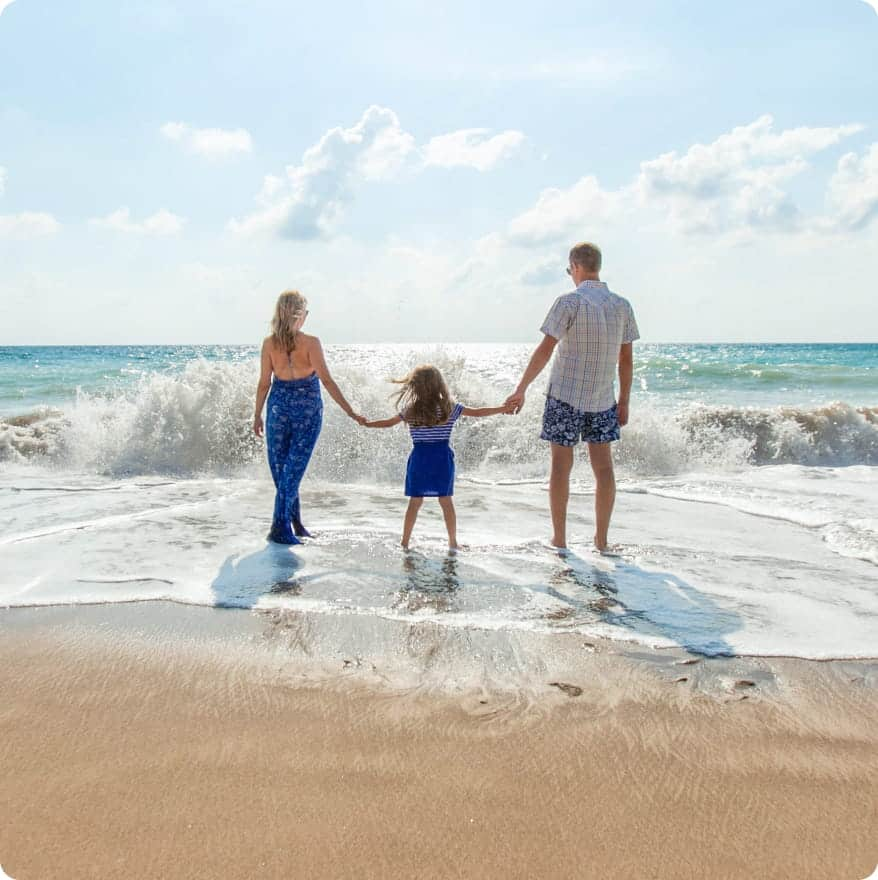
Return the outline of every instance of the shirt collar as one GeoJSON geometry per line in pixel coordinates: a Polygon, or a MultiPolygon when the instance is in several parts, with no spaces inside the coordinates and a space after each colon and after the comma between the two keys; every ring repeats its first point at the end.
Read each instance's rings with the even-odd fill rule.
{"type": "Polygon", "coordinates": [[[588,279],[581,282],[576,288],[578,291],[590,287],[606,288],[606,283],[602,281],[596,280],[588,279]]]}

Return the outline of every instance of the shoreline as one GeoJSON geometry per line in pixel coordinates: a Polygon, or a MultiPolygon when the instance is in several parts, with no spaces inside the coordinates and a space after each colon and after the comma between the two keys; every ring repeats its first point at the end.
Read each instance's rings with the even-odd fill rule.
{"type": "Polygon", "coordinates": [[[561,634],[551,637],[568,645],[539,664],[543,643],[474,630],[464,640],[480,657],[467,664],[457,640],[439,638],[429,625],[384,621],[379,628],[409,630],[400,664],[357,655],[353,632],[310,616],[141,602],[134,604],[0,609],[0,753],[3,769],[0,865],[15,880],[112,876],[196,878],[278,877],[448,877],[865,878],[878,863],[878,662],[709,657],[626,646],[561,634]]]}

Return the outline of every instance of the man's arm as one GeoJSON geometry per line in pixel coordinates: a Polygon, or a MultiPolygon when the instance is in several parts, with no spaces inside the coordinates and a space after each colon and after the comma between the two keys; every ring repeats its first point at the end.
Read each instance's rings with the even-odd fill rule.
{"type": "Polygon", "coordinates": [[[504,406],[510,407],[515,414],[524,406],[526,390],[550,361],[558,340],[553,336],[546,334],[541,342],[534,351],[526,369],[515,391],[506,400],[504,406]]]}
{"type": "Polygon", "coordinates": [[[618,365],[620,388],[619,397],[617,403],[617,414],[619,425],[624,426],[628,423],[630,394],[633,380],[633,343],[625,343],[620,346],[618,365]]]}

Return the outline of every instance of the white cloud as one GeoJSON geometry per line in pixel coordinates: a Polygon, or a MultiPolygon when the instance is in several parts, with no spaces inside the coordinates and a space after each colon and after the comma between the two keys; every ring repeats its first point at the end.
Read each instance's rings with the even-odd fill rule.
{"type": "Polygon", "coordinates": [[[676,227],[685,232],[721,233],[740,227],[792,228],[799,220],[798,209],[780,184],[808,169],[806,157],[819,152],[862,130],[862,125],[847,125],[830,128],[797,128],[774,133],[772,116],[764,115],[749,125],[738,127],[709,144],[694,144],[682,157],[673,151],[641,164],[637,186],[644,202],[663,207],[676,227]]]}
{"type": "Polygon", "coordinates": [[[213,159],[223,158],[235,154],[252,152],[252,138],[247,130],[240,128],[232,130],[213,128],[197,128],[182,122],[168,122],[161,127],[160,131],[168,139],[180,143],[187,151],[213,159]]]}
{"type": "Polygon", "coordinates": [[[18,214],[0,215],[0,237],[23,238],[30,238],[50,235],[55,233],[60,228],[60,224],[51,214],[42,212],[23,212],[18,214]]]}
{"type": "Polygon", "coordinates": [[[414,137],[402,130],[395,113],[386,108],[371,105],[354,126],[348,128],[336,127],[326,132],[318,142],[305,151],[300,164],[287,166],[283,176],[268,175],[264,179],[262,190],[257,199],[263,207],[243,219],[230,221],[229,226],[234,232],[246,235],[271,230],[284,238],[302,240],[326,237],[333,231],[344,205],[351,199],[358,183],[363,180],[377,180],[390,177],[405,161],[414,148],[414,137]]]}
{"type": "Polygon", "coordinates": [[[231,231],[246,235],[269,231],[291,240],[308,240],[329,237],[334,233],[347,203],[351,201],[359,185],[364,182],[391,179],[405,169],[415,172],[431,165],[466,166],[487,170],[514,150],[524,137],[520,132],[507,131],[491,137],[485,129],[468,129],[433,138],[419,151],[413,136],[402,128],[396,114],[390,109],[373,105],[366,110],[360,120],[350,128],[336,127],[326,132],[317,143],[305,150],[300,164],[287,166],[282,175],[266,175],[258,197],[259,209],[247,216],[229,221],[231,231]]]}
{"type": "Polygon", "coordinates": [[[878,15],[878,0],[861,0],[864,2],[874,10],[878,15]]]}
{"type": "Polygon", "coordinates": [[[176,235],[182,230],[185,220],[169,211],[163,209],[139,221],[132,221],[128,207],[122,207],[103,218],[91,218],[90,223],[96,227],[110,229],[126,233],[162,236],[176,235]]]}
{"type": "Polygon", "coordinates": [[[626,211],[632,197],[629,190],[604,191],[595,176],[585,176],[568,189],[549,188],[543,191],[534,206],[511,221],[508,230],[509,238],[519,244],[537,245],[570,237],[572,230],[578,230],[574,237],[588,237],[588,228],[598,230],[604,224],[626,211]]]}
{"type": "MultiPolygon", "coordinates": [[[[860,125],[817,128],[802,127],[775,132],[771,116],[764,116],[749,125],[738,127],[707,144],[694,144],[682,155],[672,151],[641,164],[639,174],[629,183],[615,190],[604,190],[595,176],[586,176],[567,189],[543,190],[534,206],[510,222],[507,235],[512,242],[534,246],[561,239],[588,237],[622,218],[630,223],[635,217],[641,226],[650,220],[670,225],[674,231],[686,234],[730,235],[739,239],[758,230],[790,232],[814,223],[803,216],[785,185],[810,167],[807,159],[863,129],[860,125]]],[[[849,167],[838,172],[835,191],[851,189],[847,178],[869,178],[871,165],[866,159],[859,163],[846,157],[849,167]]],[[[837,196],[847,207],[849,218],[857,215],[857,204],[864,217],[870,218],[868,187],[857,195],[837,196]]]]}
{"type": "Polygon", "coordinates": [[[878,143],[873,143],[863,156],[859,157],[854,153],[848,153],[840,159],[837,169],[829,183],[828,198],[833,224],[842,230],[858,230],[864,228],[878,216],[878,143]]]}
{"type": "Polygon", "coordinates": [[[522,284],[529,286],[544,286],[550,284],[561,285],[565,279],[564,268],[565,264],[563,257],[557,254],[540,260],[527,266],[522,272],[519,279],[522,284]]]}
{"type": "Polygon", "coordinates": [[[2,15],[5,9],[11,5],[15,0],[0,0],[0,15],[2,15]]]}
{"type": "Polygon", "coordinates": [[[490,137],[488,129],[472,128],[434,137],[423,148],[424,163],[428,166],[453,167],[471,167],[481,171],[486,171],[516,151],[524,140],[524,133],[511,129],[490,137]]]}

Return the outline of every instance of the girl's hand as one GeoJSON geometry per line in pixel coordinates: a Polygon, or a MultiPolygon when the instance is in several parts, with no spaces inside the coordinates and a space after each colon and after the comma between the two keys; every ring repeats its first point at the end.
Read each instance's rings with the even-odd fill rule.
{"type": "Polygon", "coordinates": [[[255,415],[253,423],[253,428],[254,434],[258,437],[264,437],[264,427],[263,420],[261,415],[255,415]]]}
{"type": "Polygon", "coordinates": [[[360,426],[365,426],[367,422],[367,418],[360,414],[354,413],[356,412],[351,412],[350,417],[356,421],[360,426]]]}

